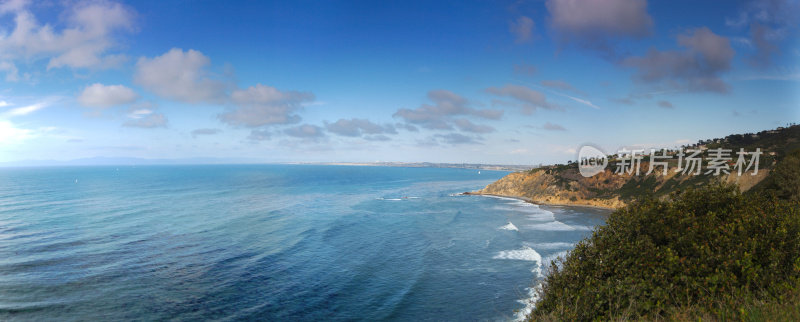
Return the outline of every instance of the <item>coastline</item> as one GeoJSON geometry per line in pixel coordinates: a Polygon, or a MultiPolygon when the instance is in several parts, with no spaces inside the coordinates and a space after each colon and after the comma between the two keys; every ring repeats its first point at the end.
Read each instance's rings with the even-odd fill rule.
{"type": "Polygon", "coordinates": [[[595,205],[591,205],[572,203],[561,203],[539,202],[527,197],[519,196],[496,194],[492,193],[470,192],[463,192],[462,195],[470,195],[489,196],[507,198],[515,199],[527,202],[535,205],[554,206],[582,207],[596,209],[613,211],[619,208],[617,207],[610,207],[595,205]]]}
{"type": "MultiPolygon", "coordinates": [[[[480,196],[518,200],[538,206],[542,206],[542,210],[548,211],[548,207],[558,206],[559,207],[573,207],[605,211],[609,214],[618,208],[579,204],[557,203],[538,202],[528,197],[513,195],[508,195],[493,193],[485,193],[478,191],[469,191],[458,194],[468,196],[480,196]]],[[[549,264],[542,263],[540,258],[540,268],[534,279],[535,283],[528,290],[528,297],[518,301],[526,306],[518,311],[517,311],[513,321],[526,321],[528,317],[534,309],[540,297],[541,288],[545,277],[543,267],[549,264]]],[[[570,251],[575,247],[573,246],[566,251],[570,251]]]]}

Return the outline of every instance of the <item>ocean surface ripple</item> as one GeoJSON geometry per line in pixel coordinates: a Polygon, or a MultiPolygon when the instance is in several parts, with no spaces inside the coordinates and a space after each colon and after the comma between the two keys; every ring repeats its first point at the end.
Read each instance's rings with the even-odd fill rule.
{"type": "Polygon", "coordinates": [[[562,256],[608,216],[606,211],[583,208],[537,206],[512,199],[457,195],[464,191],[476,190],[503,176],[505,172],[450,169],[297,165],[218,165],[210,166],[81,167],[0,169],[0,320],[185,320],[208,319],[241,320],[514,320],[529,310],[534,284],[551,258],[562,256]]]}

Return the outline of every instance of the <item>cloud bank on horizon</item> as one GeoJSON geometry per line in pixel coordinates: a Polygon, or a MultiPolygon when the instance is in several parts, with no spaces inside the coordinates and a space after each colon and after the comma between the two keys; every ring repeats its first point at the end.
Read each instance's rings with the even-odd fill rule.
{"type": "Polygon", "coordinates": [[[44,3],[22,0],[0,0],[0,158],[0,162],[33,159],[70,159],[100,156],[158,158],[220,157],[257,159],[266,162],[295,161],[413,161],[527,164],[561,162],[574,157],[574,147],[590,142],[611,150],[622,145],[676,146],[693,140],[777,127],[800,119],[800,0],[707,1],[573,0],[441,3],[419,2],[338,2],[310,6],[286,2],[168,4],[96,0],[44,3]]]}

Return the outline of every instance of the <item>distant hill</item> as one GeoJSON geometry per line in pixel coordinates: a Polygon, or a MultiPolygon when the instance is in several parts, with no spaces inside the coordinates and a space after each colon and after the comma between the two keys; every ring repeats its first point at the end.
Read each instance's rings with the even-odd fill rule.
{"type": "Polygon", "coordinates": [[[441,168],[451,168],[500,171],[517,171],[531,169],[532,165],[513,165],[491,164],[461,163],[404,162],[268,162],[258,159],[232,158],[191,158],[169,159],[152,159],[125,157],[93,157],[65,161],[53,160],[29,160],[9,162],[0,162],[0,167],[37,167],[60,166],[109,166],[164,165],[192,165],[215,164],[267,164],[271,163],[280,164],[336,165],[355,166],[377,166],[400,167],[441,168]]]}
{"type": "Polygon", "coordinates": [[[742,191],[758,188],[780,160],[791,152],[800,149],[800,124],[755,133],[735,134],[721,138],[701,140],[682,149],[704,149],[702,165],[703,173],[707,170],[711,157],[707,151],[720,148],[732,150],[732,159],[727,163],[731,169],[729,174],[714,176],[710,174],[691,175],[673,171],[678,167],[677,151],[668,151],[668,174],[663,176],[659,166],[651,173],[646,175],[651,161],[648,155],[641,160],[641,174],[615,174],[616,166],[621,160],[615,156],[608,156],[609,160],[608,165],[603,172],[588,178],[580,175],[577,163],[561,164],[536,168],[528,171],[514,172],[478,191],[471,193],[498,195],[521,198],[537,203],[594,206],[608,208],[618,208],[642,196],[651,195],[661,198],[667,198],[672,192],[690,187],[703,185],[716,181],[738,184],[742,191]],[[744,148],[746,152],[752,152],[760,147],[759,170],[757,175],[751,175],[752,170],[739,176],[733,169],[740,148],[744,148]]]}

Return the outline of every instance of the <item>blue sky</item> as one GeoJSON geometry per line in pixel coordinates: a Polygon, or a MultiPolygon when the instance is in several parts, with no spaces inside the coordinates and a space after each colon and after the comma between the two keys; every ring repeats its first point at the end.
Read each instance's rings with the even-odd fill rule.
{"type": "Polygon", "coordinates": [[[575,150],[582,144],[593,143],[611,152],[622,146],[676,146],[702,139],[774,128],[800,120],[800,3],[796,0],[715,1],[578,0],[445,2],[409,1],[256,1],[252,2],[166,1],[12,1],[0,2],[0,162],[26,160],[66,160],[89,157],[189,158],[208,157],[274,162],[299,161],[412,161],[529,164],[560,162],[575,158],[575,150]]]}

